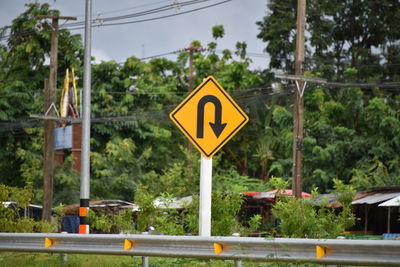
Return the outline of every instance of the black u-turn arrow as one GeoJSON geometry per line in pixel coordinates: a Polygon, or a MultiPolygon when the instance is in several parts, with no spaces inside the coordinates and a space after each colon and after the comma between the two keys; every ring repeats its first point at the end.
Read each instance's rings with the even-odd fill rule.
{"type": "Polygon", "coordinates": [[[198,103],[197,114],[197,138],[204,138],[204,110],[206,103],[210,102],[214,104],[215,108],[215,118],[214,123],[209,122],[209,123],[217,138],[218,138],[226,126],[228,124],[224,123],[221,123],[222,115],[222,108],[221,103],[218,98],[212,95],[207,95],[202,97],[198,103]]]}

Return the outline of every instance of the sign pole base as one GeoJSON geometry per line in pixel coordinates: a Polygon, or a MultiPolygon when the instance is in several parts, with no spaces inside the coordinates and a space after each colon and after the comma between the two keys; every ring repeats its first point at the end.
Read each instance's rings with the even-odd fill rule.
{"type": "Polygon", "coordinates": [[[200,178],[200,196],[199,219],[199,236],[207,237],[211,236],[211,202],[212,180],[212,157],[208,159],[201,154],[200,178]]]}

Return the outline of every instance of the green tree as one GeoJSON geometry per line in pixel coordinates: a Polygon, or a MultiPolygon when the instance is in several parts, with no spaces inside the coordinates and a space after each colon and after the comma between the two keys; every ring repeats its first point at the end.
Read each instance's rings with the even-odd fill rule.
{"type": "MultiPolygon", "coordinates": [[[[42,203],[43,197],[43,130],[33,129],[26,129],[26,132],[31,135],[31,143],[28,143],[25,148],[17,148],[16,155],[17,159],[21,162],[19,171],[20,175],[20,183],[32,185],[33,191],[32,203],[42,203]]],[[[65,158],[64,164],[60,165],[56,164],[54,175],[54,193],[55,191],[53,202],[56,205],[60,203],[69,204],[75,203],[79,201],[79,174],[73,168],[74,157],[70,155],[65,158]]]]}
{"type": "MultiPolygon", "coordinates": [[[[398,138],[394,136],[398,129],[399,116],[395,111],[398,107],[398,97],[382,87],[367,91],[359,88],[333,88],[308,85],[304,95],[305,103],[305,127],[303,145],[303,184],[305,190],[311,190],[315,185],[324,192],[332,188],[334,177],[346,182],[353,180],[358,189],[380,185],[397,185],[398,168],[394,166],[398,161],[398,138]],[[376,160],[382,163],[382,169],[387,169],[387,177],[381,181],[360,184],[361,177],[373,175],[376,160]]],[[[393,71],[399,59],[395,51],[398,51],[400,35],[392,20],[398,16],[399,3],[392,1],[377,3],[357,1],[311,1],[307,3],[306,20],[306,60],[304,66],[307,75],[325,77],[331,80],[354,82],[365,82],[398,81],[398,75],[393,71]]],[[[295,30],[296,0],[283,3],[279,1],[269,1],[267,15],[258,23],[260,31],[258,37],[266,43],[266,51],[271,55],[270,68],[283,70],[289,73],[293,72],[295,30]]],[[[274,159],[271,163],[273,170],[279,170],[282,177],[291,177],[290,155],[282,155],[273,148],[274,159]]],[[[287,102],[282,108],[291,113],[287,102]]],[[[275,142],[275,146],[280,147],[284,142],[275,142]]],[[[288,145],[284,151],[291,151],[288,145]]],[[[283,132],[278,131],[281,137],[283,132]]]]}
{"type": "Polygon", "coordinates": [[[115,198],[124,200],[128,199],[132,199],[132,193],[139,183],[143,183],[146,179],[146,173],[143,172],[143,166],[148,158],[150,157],[151,149],[145,150],[145,152],[138,157],[136,155],[136,146],[132,139],[127,138],[127,139],[114,138],[106,144],[104,151],[91,153],[92,165],[92,194],[93,198],[115,198]]]}
{"type": "MultiPolygon", "coordinates": [[[[333,76],[339,78],[348,67],[355,67],[358,71],[358,79],[373,80],[384,78],[383,73],[387,73],[386,66],[378,66],[382,62],[389,60],[388,55],[398,48],[398,42],[400,34],[393,20],[400,17],[397,11],[400,7],[399,3],[395,1],[371,2],[358,1],[324,0],[322,1],[307,1],[306,29],[309,37],[306,43],[307,57],[307,66],[329,78],[333,76]]],[[[262,21],[257,22],[260,30],[258,37],[267,43],[266,50],[271,55],[270,67],[293,71],[296,19],[296,1],[288,1],[284,3],[275,0],[268,3],[268,12],[262,21]]]]}
{"type": "MultiPolygon", "coordinates": [[[[5,39],[5,44],[0,44],[0,119],[3,124],[18,125],[28,120],[30,114],[43,114],[43,93],[44,79],[48,77],[49,69],[45,64],[46,57],[49,57],[50,50],[51,26],[47,21],[38,19],[37,15],[48,15],[57,14],[56,10],[50,10],[48,4],[26,4],[26,10],[13,21],[11,25],[1,29],[1,34],[5,39]]],[[[1,136],[5,149],[0,150],[0,182],[22,186],[24,180],[20,178],[24,163],[15,151],[21,150],[28,150],[32,141],[37,135],[38,131],[24,131],[21,124],[19,128],[2,129],[1,136]]],[[[67,30],[59,30],[59,74],[69,67],[79,67],[83,55],[80,35],[73,35],[67,30]]]]}

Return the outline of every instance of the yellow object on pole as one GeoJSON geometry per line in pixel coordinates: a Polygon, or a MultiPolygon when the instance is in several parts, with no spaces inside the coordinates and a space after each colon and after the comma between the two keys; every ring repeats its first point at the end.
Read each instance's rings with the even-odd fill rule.
{"type": "Polygon", "coordinates": [[[78,106],[78,97],[76,85],[74,69],[72,67],[71,72],[71,77],[70,74],[69,69],[66,70],[66,74],[64,80],[64,84],[62,92],[61,97],[60,107],[61,117],[72,117],[77,118],[79,117],[78,106]]]}

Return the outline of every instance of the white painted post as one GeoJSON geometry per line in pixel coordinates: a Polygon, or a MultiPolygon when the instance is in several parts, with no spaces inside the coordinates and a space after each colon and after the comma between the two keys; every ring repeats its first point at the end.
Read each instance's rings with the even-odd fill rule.
{"type": "Polygon", "coordinates": [[[211,202],[212,180],[212,158],[207,159],[201,154],[200,178],[200,196],[199,219],[199,236],[203,236],[206,237],[211,236],[211,202]]]}

